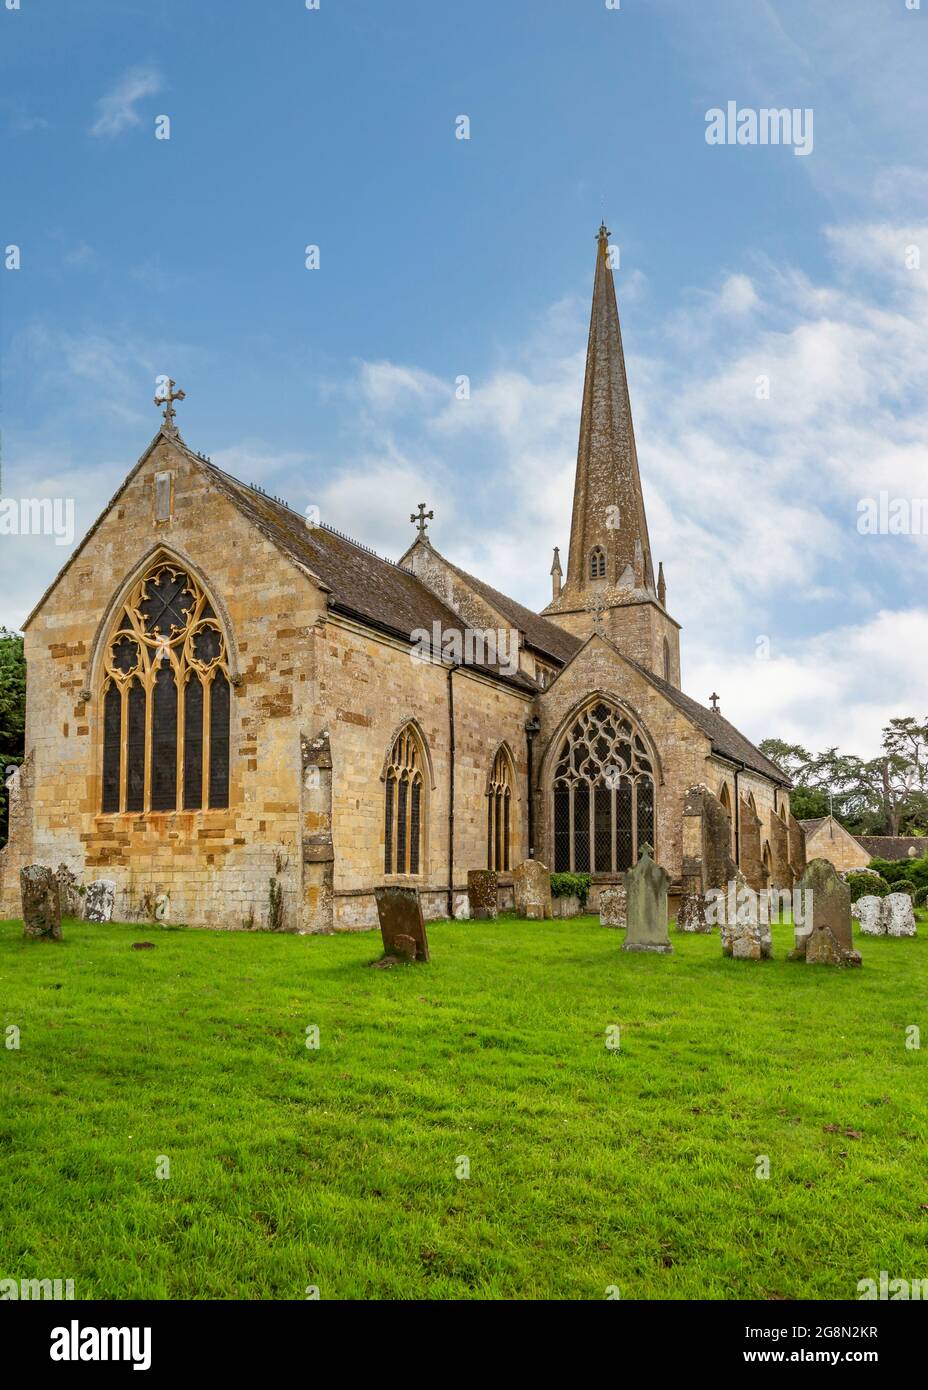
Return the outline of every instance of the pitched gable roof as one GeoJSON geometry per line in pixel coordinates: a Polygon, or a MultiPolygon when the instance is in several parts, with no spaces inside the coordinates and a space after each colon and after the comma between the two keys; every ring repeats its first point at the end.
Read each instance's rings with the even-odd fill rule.
{"type": "MultiPolygon", "coordinates": [[[[242,483],[209,462],[204,466],[211,478],[247,519],[328,593],[328,604],[334,610],[408,641],[416,630],[432,631],[434,622],[443,630],[459,631],[461,618],[411,572],[325,525],[308,526],[305,517],[280,501],[242,483]]],[[[535,690],[535,684],[520,672],[510,675],[497,664],[468,663],[468,667],[530,692],[535,690]]]]}
{"type": "Polygon", "coordinates": [[[580,646],[585,646],[597,637],[611,647],[623,659],[655,687],[710,739],[711,751],[721,757],[737,763],[787,788],[791,787],[791,781],[777,765],[767,758],[738,730],[718,712],[705,707],[622,651],[611,639],[600,633],[593,633],[580,646]]]}
{"type": "Polygon", "coordinates": [[[448,561],[444,562],[490,604],[501,612],[512,624],[523,632],[526,645],[543,656],[551,657],[559,663],[565,663],[573,657],[583,644],[583,640],[570,633],[448,561]]]}

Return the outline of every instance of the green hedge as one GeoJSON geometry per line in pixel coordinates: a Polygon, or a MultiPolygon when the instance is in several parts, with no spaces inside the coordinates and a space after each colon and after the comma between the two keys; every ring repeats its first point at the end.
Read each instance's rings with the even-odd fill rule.
{"type": "Polygon", "coordinates": [[[901,879],[894,882],[891,886],[891,891],[896,893],[903,892],[914,898],[916,891],[916,885],[907,879],[901,879]]]}
{"type": "Polygon", "coordinates": [[[862,872],[860,873],[849,873],[846,880],[850,893],[850,898],[852,903],[856,902],[860,897],[870,895],[883,898],[891,891],[890,885],[881,877],[871,872],[862,872]]]}
{"type": "Polygon", "coordinates": [[[914,905],[917,907],[925,906],[928,901],[928,887],[925,887],[917,889],[914,900],[914,905]]]}
{"type": "MultiPolygon", "coordinates": [[[[917,887],[928,887],[928,857],[922,856],[914,859],[907,857],[901,860],[872,859],[869,867],[880,873],[881,877],[891,884],[903,879],[910,881],[917,887]]],[[[926,850],[928,850],[928,841],[926,841],[926,850]]]]}
{"type": "Polygon", "coordinates": [[[564,897],[577,896],[581,907],[586,905],[589,895],[591,883],[591,875],[584,873],[555,873],[550,876],[552,896],[557,897],[564,897]]]}

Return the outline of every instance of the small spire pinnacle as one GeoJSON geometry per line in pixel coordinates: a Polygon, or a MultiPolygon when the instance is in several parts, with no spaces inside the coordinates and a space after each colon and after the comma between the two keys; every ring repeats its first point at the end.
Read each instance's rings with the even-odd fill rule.
{"type": "Polygon", "coordinates": [[[662,562],[660,562],[659,567],[657,588],[658,592],[658,599],[662,607],[666,607],[666,584],[662,562]]]}
{"type": "Polygon", "coordinates": [[[554,550],[552,567],[550,573],[552,577],[552,597],[555,601],[559,596],[561,588],[562,574],[559,553],[559,548],[555,545],[554,550]]]}
{"type": "Polygon", "coordinates": [[[178,433],[175,421],[176,414],[172,402],[185,399],[186,393],[182,390],[175,390],[176,382],[171,378],[167,378],[167,386],[160,395],[156,394],[154,401],[155,405],[164,407],[162,428],[172,434],[178,433]]]}

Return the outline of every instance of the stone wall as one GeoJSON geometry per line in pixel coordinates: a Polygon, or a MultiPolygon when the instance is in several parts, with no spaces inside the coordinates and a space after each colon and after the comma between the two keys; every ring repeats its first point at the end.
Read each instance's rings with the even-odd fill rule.
{"type": "Polygon", "coordinates": [[[809,859],[820,858],[827,859],[839,873],[854,869],[865,868],[870,864],[870,855],[843,827],[826,819],[807,839],[807,855],[809,859]]]}
{"type": "Polygon", "coordinates": [[[0,857],[2,913],[19,914],[18,873],[22,863],[64,864],[82,881],[105,877],[117,882],[115,918],[147,920],[159,895],[169,900],[167,920],[234,928],[268,925],[271,878],[280,885],[284,926],[295,929],[301,920],[300,732],[311,724],[315,624],[325,611],[323,595],[213,487],[191,459],[162,436],[78,552],[25,632],[28,685],[26,747],[33,772],[31,829],[14,822],[10,844],[0,857]],[[233,676],[230,809],[105,817],[101,812],[100,658],[126,589],[154,559],[160,545],[199,578],[224,622],[233,676]],[[174,512],[169,522],[154,522],[153,477],[159,471],[174,472],[174,512]]]}

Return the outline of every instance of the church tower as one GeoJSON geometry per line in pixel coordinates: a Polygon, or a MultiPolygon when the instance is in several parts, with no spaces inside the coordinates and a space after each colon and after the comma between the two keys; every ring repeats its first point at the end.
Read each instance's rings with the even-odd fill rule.
{"type": "Polygon", "coordinates": [[[666,612],[666,588],[662,566],[655,579],[638,464],[607,228],[603,224],[599,231],[575,481],[567,574],[563,587],[555,578],[553,599],[542,615],[580,637],[596,630],[611,638],[622,651],[679,688],[680,684],[679,626],[666,612]]]}

